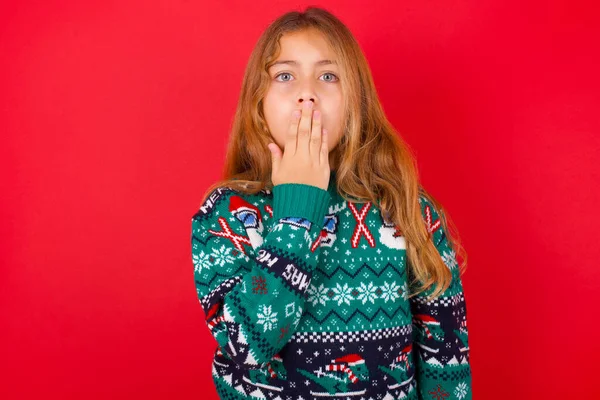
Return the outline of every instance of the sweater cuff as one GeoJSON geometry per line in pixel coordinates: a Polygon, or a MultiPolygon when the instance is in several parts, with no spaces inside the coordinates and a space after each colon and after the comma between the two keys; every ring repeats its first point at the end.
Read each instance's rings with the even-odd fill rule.
{"type": "Polygon", "coordinates": [[[273,194],[273,218],[276,223],[280,218],[293,217],[300,217],[305,218],[314,223],[323,224],[331,197],[328,191],[312,185],[296,183],[286,183],[273,186],[272,190],[273,194]]]}

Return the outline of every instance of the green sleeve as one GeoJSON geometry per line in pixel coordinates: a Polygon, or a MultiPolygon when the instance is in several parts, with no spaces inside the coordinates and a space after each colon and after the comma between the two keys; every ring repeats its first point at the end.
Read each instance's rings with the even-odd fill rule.
{"type": "Polygon", "coordinates": [[[303,311],[309,285],[320,255],[319,239],[331,195],[326,190],[310,185],[289,183],[275,186],[273,190],[272,216],[260,200],[253,204],[246,200],[245,196],[228,188],[218,188],[210,194],[192,219],[192,232],[191,239],[195,284],[199,301],[205,314],[205,320],[223,355],[244,368],[261,368],[279,352],[295,331],[303,311]]]}
{"type": "Polygon", "coordinates": [[[447,400],[463,400],[472,398],[467,321],[466,304],[455,251],[447,239],[437,211],[423,195],[420,199],[422,213],[437,249],[444,262],[452,272],[452,283],[437,299],[427,301],[426,296],[433,292],[434,287],[410,299],[413,322],[413,345],[417,384],[419,399],[430,399],[436,395],[447,400]]]}

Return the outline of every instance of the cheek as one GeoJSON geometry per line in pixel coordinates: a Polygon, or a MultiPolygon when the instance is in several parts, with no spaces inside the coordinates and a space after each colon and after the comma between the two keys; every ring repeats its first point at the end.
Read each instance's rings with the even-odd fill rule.
{"type": "Polygon", "coordinates": [[[328,118],[328,122],[334,125],[338,125],[343,113],[344,105],[344,98],[339,88],[335,88],[323,94],[323,107],[324,113],[328,118]]]}
{"type": "Polygon", "coordinates": [[[334,102],[330,103],[331,104],[328,108],[324,110],[324,115],[323,122],[324,126],[331,130],[336,131],[343,125],[343,106],[341,99],[334,102]]]}
{"type": "Polygon", "coordinates": [[[274,138],[278,145],[282,145],[289,123],[288,115],[291,116],[293,111],[291,108],[287,107],[288,102],[284,101],[284,99],[276,93],[267,93],[263,101],[263,110],[268,128],[273,138],[274,138]]]}
{"type": "Polygon", "coordinates": [[[263,101],[263,109],[265,117],[270,128],[272,128],[277,125],[277,119],[280,113],[280,106],[277,98],[271,93],[267,93],[263,101]]]}

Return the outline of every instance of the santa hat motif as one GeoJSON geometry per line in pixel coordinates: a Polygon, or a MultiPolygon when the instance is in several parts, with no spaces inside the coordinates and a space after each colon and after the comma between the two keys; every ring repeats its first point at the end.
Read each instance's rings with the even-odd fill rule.
{"type": "Polygon", "coordinates": [[[436,325],[440,325],[440,322],[433,317],[429,315],[425,314],[417,314],[413,316],[417,323],[418,322],[424,324],[436,325]]]}
{"type": "Polygon", "coordinates": [[[236,212],[242,211],[246,209],[250,210],[256,213],[259,220],[261,219],[261,214],[259,208],[250,203],[246,201],[240,196],[231,196],[229,206],[229,211],[233,213],[236,212]]]}
{"type": "Polygon", "coordinates": [[[326,366],[325,371],[336,371],[345,372],[353,383],[357,383],[358,379],[354,374],[352,370],[349,366],[353,366],[362,364],[366,364],[363,358],[357,354],[351,354],[344,356],[331,361],[338,364],[330,364],[326,366]]]}
{"type": "Polygon", "coordinates": [[[352,366],[365,363],[365,361],[360,355],[356,354],[351,354],[338,358],[336,358],[335,361],[337,363],[346,363],[351,366],[352,366]]]}
{"type": "Polygon", "coordinates": [[[423,314],[413,314],[413,322],[418,326],[422,327],[425,332],[428,339],[434,338],[430,330],[429,325],[439,326],[440,322],[436,320],[436,319],[429,315],[423,314]]]}
{"type": "Polygon", "coordinates": [[[242,222],[248,236],[251,246],[256,249],[263,243],[264,239],[261,234],[264,228],[261,217],[261,213],[259,208],[248,202],[239,196],[231,196],[229,204],[229,210],[232,215],[242,222]]]}

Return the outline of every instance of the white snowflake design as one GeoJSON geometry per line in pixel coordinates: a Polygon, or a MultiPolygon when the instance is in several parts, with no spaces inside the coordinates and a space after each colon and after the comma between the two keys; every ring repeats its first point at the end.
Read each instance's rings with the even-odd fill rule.
{"type": "Polygon", "coordinates": [[[268,331],[273,329],[275,324],[278,322],[276,317],[278,313],[272,311],[271,305],[267,306],[268,305],[262,305],[262,312],[257,313],[258,320],[257,323],[264,325],[264,332],[268,331]]]}
{"type": "Polygon", "coordinates": [[[202,251],[198,254],[194,253],[192,256],[195,271],[200,274],[204,268],[210,268],[212,264],[212,263],[210,259],[210,255],[206,253],[202,251]]]}
{"type": "Polygon", "coordinates": [[[442,257],[445,264],[448,266],[450,270],[454,270],[457,266],[458,264],[456,260],[456,255],[454,250],[450,250],[452,251],[443,251],[442,257]]]}
{"type": "Polygon", "coordinates": [[[295,317],[293,323],[294,326],[297,326],[300,321],[302,314],[302,307],[298,307],[298,309],[295,315],[295,317]]]}
{"type": "Polygon", "coordinates": [[[360,294],[357,298],[358,300],[362,300],[363,305],[364,304],[368,301],[370,301],[374,304],[377,297],[376,290],[377,292],[377,286],[374,286],[372,281],[368,285],[368,286],[363,283],[365,282],[361,282],[360,287],[356,289],[360,292],[360,294]]]}
{"type": "Polygon", "coordinates": [[[333,300],[338,302],[338,305],[341,305],[343,301],[344,302],[349,305],[350,305],[350,300],[352,300],[352,296],[351,294],[352,288],[350,288],[346,282],[343,287],[338,283],[337,283],[335,288],[332,289],[336,295],[333,298],[333,300]]]}
{"type": "Polygon", "coordinates": [[[403,290],[402,297],[405,301],[406,300],[408,299],[408,287],[406,282],[404,282],[402,286],[402,292],[403,290]]]}
{"type": "Polygon", "coordinates": [[[386,282],[380,287],[383,292],[381,296],[387,304],[388,300],[393,302],[394,301],[399,297],[398,291],[400,288],[395,281],[390,283],[386,282]]]}
{"type": "Polygon", "coordinates": [[[312,303],[314,307],[318,302],[325,306],[328,299],[327,294],[328,289],[321,283],[318,288],[312,284],[310,285],[307,291],[309,295],[307,301],[312,303]]]}
{"type": "Polygon", "coordinates": [[[235,257],[231,254],[231,250],[227,246],[223,245],[218,249],[213,249],[212,257],[214,257],[214,264],[218,265],[222,267],[227,263],[235,263],[235,257]]]}
{"type": "Polygon", "coordinates": [[[464,399],[462,398],[466,397],[468,391],[468,387],[466,383],[464,382],[460,382],[456,387],[454,392],[455,396],[459,399],[464,399]]]}

